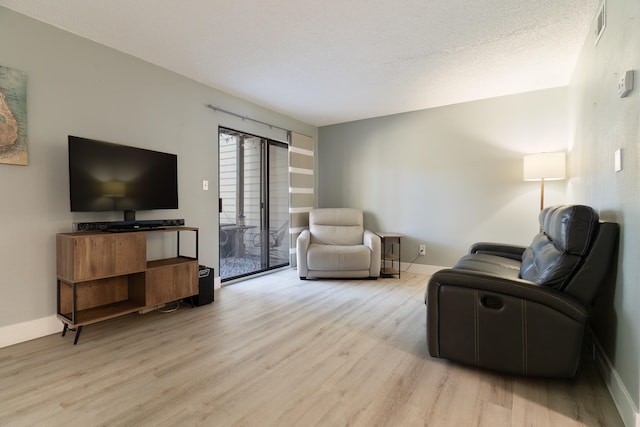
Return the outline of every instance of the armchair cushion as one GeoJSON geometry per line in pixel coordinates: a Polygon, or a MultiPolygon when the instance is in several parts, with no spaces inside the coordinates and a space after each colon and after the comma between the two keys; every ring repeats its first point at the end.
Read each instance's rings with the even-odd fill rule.
{"type": "Polygon", "coordinates": [[[362,211],[355,209],[315,209],[310,212],[309,227],[311,235],[311,243],[326,245],[362,245],[364,228],[362,211]]]}
{"type": "Polygon", "coordinates": [[[340,246],[332,245],[311,244],[307,253],[308,263],[308,269],[313,270],[355,271],[364,270],[368,272],[371,261],[371,251],[366,247],[362,245],[340,246]]]}

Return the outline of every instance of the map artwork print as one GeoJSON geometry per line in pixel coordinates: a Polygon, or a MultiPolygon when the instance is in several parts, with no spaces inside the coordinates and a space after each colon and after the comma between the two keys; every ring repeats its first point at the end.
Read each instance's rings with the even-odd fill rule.
{"type": "Polygon", "coordinates": [[[26,94],[26,73],[16,69],[0,66],[0,163],[18,165],[28,165],[27,136],[27,117],[26,94]]]}

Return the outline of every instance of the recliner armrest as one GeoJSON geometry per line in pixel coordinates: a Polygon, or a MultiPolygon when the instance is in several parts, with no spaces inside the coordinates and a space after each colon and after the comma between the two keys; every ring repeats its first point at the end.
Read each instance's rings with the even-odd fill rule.
{"type": "Polygon", "coordinates": [[[588,314],[587,309],[577,300],[560,291],[520,279],[515,279],[474,271],[455,269],[444,269],[435,273],[429,281],[425,296],[425,303],[429,304],[429,299],[436,299],[439,286],[448,286],[466,288],[475,291],[485,291],[536,302],[562,313],[578,321],[586,321],[588,314]]]}
{"type": "Polygon", "coordinates": [[[499,256],[516,260],[521,260],[526,247],[527,246],[487,242],[477,242],[472,245],[469,250],[469,254],[485,254],[499,256]]]}

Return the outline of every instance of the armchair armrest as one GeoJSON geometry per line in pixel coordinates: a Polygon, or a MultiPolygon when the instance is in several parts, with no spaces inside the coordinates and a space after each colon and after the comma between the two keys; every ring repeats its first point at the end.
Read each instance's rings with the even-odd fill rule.
{"type": "Polygon", "coordinates": [[[363,239],[363,244],[368,247],[371,251],[370,277],[379,277],[381,268],[381,238],[376,234],[368,230],[364,230],[363,239]]]}
{"type": "Polygon", "coordinates": [[[472,245],[469,250],[469,254],[485,254],[499,256],[516,260],[521,260],[526,247],[527,246],[497,243],[487,242],[477,242],[472,245]]]}
{"type": "Polygon", "coordinates": [[[300,278],[306,278],[308,273],[307,252],[309,247],[310,241],[310,230],[303,230],[297,238],[296,243],[296,256],[298,273],[300,278]]]}

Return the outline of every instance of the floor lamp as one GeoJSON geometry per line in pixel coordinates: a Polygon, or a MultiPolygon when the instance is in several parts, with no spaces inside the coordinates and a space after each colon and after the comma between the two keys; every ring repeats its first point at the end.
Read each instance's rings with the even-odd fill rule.
{"type": "Polygon", "coordinates": [[[526,155],[523,160],[523,179],[526,181],[541,181],[540,210],[544,208],[544,181],[565,179],[566,171],[566,155],[563,151],[557,153],[542,153],[526,155]]]}

